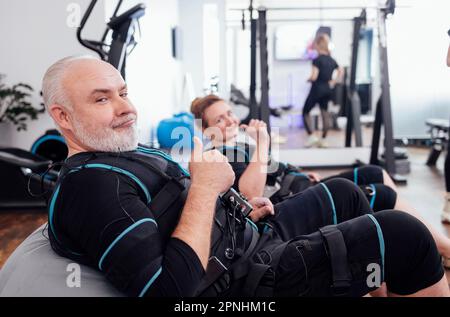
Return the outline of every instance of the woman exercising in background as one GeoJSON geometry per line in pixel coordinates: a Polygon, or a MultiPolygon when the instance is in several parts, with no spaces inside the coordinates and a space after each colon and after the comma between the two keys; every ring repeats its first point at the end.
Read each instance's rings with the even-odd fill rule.
{"type": "Polygon", "coordinates": [[[327,146],[324,140],[326,138],[329,127],[329,123],[328,104],[332,97],[332,92],[336,82],[336,78],[340,78],[342,75],[342,70],[334,59],[330,55],[329,45],[330,39],[327,34],[319,34],[316,39],[314,44],[319,55],[312,63],[312,72],[308,80],[312,83],[311,89],[303,107],[303,118],[305,128],[309,137],[306,144],[307,148],[316,145],[320,147],[325,147],[327,146]],[[322,118],[323,125],[322,140],[313,134],[310,113],[316,104],[319,104],[322,118]],[[336,69],[338,73],[334,78],[334,76],[336,69]]]}

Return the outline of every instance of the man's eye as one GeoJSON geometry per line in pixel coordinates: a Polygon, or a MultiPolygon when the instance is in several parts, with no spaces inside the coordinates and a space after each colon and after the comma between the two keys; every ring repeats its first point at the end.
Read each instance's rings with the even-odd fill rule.
{"type": "Polygon", "coordinates": [[[107,101],[108,99],[105,97],[100,98],[96,99],[96,102],[99,103],[103,103],[107,101]]]}
{"type": "Polygon", "coordinates": [[[119,95],[123,98],[127,98],[128,96],[128,92],[125,92],[119,95]]]}

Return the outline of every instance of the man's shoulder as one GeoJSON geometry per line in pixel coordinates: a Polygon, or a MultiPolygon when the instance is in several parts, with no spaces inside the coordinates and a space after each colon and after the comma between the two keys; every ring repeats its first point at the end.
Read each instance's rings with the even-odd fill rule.
{"type": "Polygon", "coordinates": [[[98,168],[83,168],[76,170],[72,170],[65,174],[59,181],[62,187],[76,187],[80,190],[86,190],[94,192],[103,190],[111,187],[111,185],[116,183],[122,179],[117,174],[110,170],[98,168]]]}

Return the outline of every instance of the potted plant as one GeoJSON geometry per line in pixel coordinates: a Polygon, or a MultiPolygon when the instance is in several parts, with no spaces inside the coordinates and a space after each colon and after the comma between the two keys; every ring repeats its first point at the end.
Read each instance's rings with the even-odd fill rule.
{"type": "Polygon", "coordinates": [[[27,120],[36,120],[39,114],[45,111],[44,105],[41,102],[40,108],[33,107],[30,101],[31,94],[34,90],[29,84],[19,83],[9,87],[2,83],[4,76],[0,74],[0,123],[5,122],[9,122],[17,126],[16,127],[17,131],[27,130],[27,120]]]}

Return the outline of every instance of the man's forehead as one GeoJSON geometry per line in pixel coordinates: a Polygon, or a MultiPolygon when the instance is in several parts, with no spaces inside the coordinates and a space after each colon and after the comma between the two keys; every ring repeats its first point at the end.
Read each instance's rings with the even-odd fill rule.
{"type": "Polygon", "coordinates": [[[65,82],[68,87],[77,87],[77,89],[82,89],[84,88],[88,90],[95,89],[114,89],[124,85],[124,82],[118,71],[110,64],[96,60],[84,60],[82,61],[78,61],[72,64],[67,70],[65,78],[65,82]]]}

